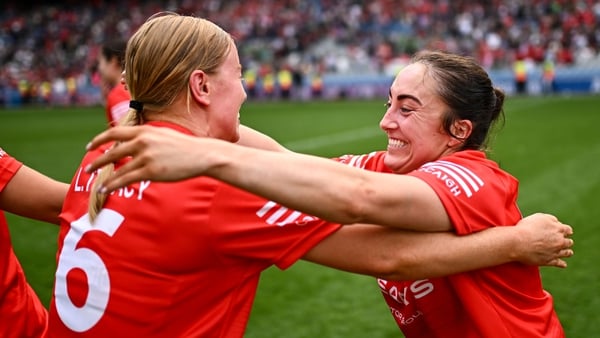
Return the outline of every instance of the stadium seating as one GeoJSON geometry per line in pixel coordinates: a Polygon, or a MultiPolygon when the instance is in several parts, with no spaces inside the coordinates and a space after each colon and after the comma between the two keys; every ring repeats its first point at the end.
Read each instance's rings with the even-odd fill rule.
{"type": "Polygon", "coordinates": [[[428,47],[475,56],[488,70],[509,69],[516,58],[524,58],[537,65],[549,58],[560,67],[576,65],[600,65],[599,47],[600,39],[600,1],[589,0],[581,1],[542,0],[511,2],[497,0],[484,2],[435,0],[407,1],[377,0],[363,2],[328,0],[297,1],[293,0],[197,1],[190,0],[156,1],[127,0],[117,2],[98,0],[93,1],[34,1],[35,6],[24,6],[18,1],[4,1],[0,7],[0,101],[6,105],[33,102],[59,104],[92,104],[101,102],[95,65],[100,43],[117,37],[128,38],[149,15],[161,10],[168,10],[207,18],[219,24],[236,38],[244,67],[256,69],[259,78],[267,72],[287,67],[294,70],[301,84],[306,84],[314,75],[334,76],[348,74],[390,75],[394,73],[414,51],[428,47]]]}

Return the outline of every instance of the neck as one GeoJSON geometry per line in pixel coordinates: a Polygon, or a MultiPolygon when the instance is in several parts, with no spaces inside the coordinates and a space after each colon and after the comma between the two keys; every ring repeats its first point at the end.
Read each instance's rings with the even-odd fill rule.
{"type": "Polygon", "coordinates": [[[177,100],[172,105],[159,112],[145,111],[145,116],[146,121],[161,121],[168,122],[182,126],[188,129],[196,136],[205,137],[209,137],[211,136],[209,131],[207,113],[197,106],[190,103],[190,108],[184,100],[177,100]]]}

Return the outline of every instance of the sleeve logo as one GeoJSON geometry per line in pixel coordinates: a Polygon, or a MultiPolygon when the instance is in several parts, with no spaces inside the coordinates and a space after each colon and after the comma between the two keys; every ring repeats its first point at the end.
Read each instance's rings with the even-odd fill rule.
{"type": "Polygon", "coordinates": [[[370,160],[375,156],[377,152],[370,152],[372,153],[361,155],[344,155],[340,157],[339,157],[338,161],[349,166],[358,168],[365,169],[366,166],[369,160],[370,160]]]}
{"type": "Polygon", "coordinates": [[[0,159],[6,155],[7,154],[1,147],[0,150],[0,159]]]}
{"type": "Polygon", "coordinates": [[[272,225],[283,226],[293,224],[300,226],[305,225],[309,222],[319,219],[317,217],[308,215],[295,210],[291,210],[272,201],[268,201],[261,209],[256,212],[257,216],[262,219],[268,224],[272,225]]]}
{"type": "Polygon", "coordinates": [[[417,170],[428,173],[429,173],[435,176],[444,182],[454,196],[458,196],[464,193],[468,199],[470,198],[484,186],[484,182],[475,173],[463,166],[452,162],[442,160],[434,162],[427,163],[417,170]]]}

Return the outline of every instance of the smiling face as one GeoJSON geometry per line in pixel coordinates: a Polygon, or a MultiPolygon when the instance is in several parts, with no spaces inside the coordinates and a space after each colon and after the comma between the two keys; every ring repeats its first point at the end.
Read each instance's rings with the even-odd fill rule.
{"type": "Polygon", "coordinates": [[[421,63],[414,63],[407,66],[399,72],[390,89],[386,112],[379,125],[388,134],[388,146],[384,162],[394,173],[406,173],[416,169],[426,162],[435,160],[454,151],[452,147],[457,140],[443,131],[442,119],[448,108],[439,97],[435,89],[436,84],[427,73],[427,67],[421,63]]]}

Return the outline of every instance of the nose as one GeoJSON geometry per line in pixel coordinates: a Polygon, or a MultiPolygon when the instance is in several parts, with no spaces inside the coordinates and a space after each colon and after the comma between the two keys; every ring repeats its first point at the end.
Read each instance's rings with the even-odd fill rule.
{"type": "Polygon", "coordinates": [[[392,114],[391,114],[389,109],[388,109],[380,121],[379,125],[382,130],[387,131],[395,129],[397,129],[399,125],[397,121],[393,119],[392,114]]]}

